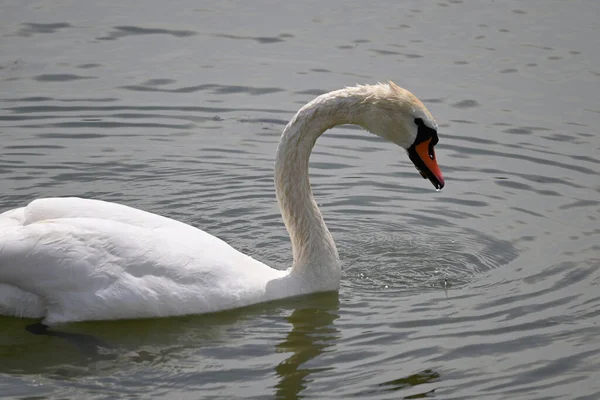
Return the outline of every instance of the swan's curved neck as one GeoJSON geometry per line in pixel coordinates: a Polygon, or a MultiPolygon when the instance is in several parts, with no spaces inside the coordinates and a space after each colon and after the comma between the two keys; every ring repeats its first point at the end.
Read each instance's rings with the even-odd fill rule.
{"type": "MultiPolygon", "coordinates": [[[[338,286],[340,272],[338,252],[332,237],[326,226],[312,193],[308,176],[309,156],[318,137],[326,130],[338,125],[348,123],[357,123],[357,115],[361,107],[361,94],[357,88],[349,88],[321,95],[299,110],[283,131],[277,152],[275,167],[275,181],[277,197],[285,225],[290,235],[294,260],[291,274],[314,274],[313,279],[323,279],[330,278],[337,281],[338,286]]],[[[321,282],[326,286],[333,282],[321,282]]]]}

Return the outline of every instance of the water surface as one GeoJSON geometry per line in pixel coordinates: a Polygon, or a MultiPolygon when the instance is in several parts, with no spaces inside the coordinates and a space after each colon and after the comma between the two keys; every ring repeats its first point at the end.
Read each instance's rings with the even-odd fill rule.
{"type": "Polygon", "coordinates": [[[339,127],[320,138],[311,161],[311,184],[344,261],[341,292],[303,297],[216,314],[153,320],[79,323],[61,327],[65,333],[94,335],[96,342],[33,335],[23,331],[29,321],[0,317],[0,398],[69,398],[366,398],[597,399],[600,395],[600,170],[598,133],[600,60],[596,43],[600,3],[544,1],[461,2],[347,2],[321,1],[274,4],[266,2],[78,2],[13,0],[0,5],[0,210],[16,207],[38,197],[75,195],[120,202],[181,220],[223,238],[238,249],[280,269],[291,265],[290,245],[275,202],[272,167],[279,134],[292,113],[316,95],[348,85],[392,79],[421,97],[440,124],[437,154],[448,185],[438,194],[416,171],[402,150],[352,127],[339,127]]]}

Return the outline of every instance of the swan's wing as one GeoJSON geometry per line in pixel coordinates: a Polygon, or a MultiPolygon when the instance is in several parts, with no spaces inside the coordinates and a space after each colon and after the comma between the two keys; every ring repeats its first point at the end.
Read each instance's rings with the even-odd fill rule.
{"type": "Polygon", "coordinates": [[[187,225],[175,220],[120,204],[98,200],[69,197],[63,198],[45,198],[32,201],[25,207],[8,211],[0,215],[0,226],[18,223],[22,225],[27,225],[42,221],[66,218],[87,218],[104,219],[147,228],[170,227],[177,227],[184,230],[187,225]]]}
{"type": "Polygon", "coordinates": [[[0,281],[41,297],[47,304],[46,322],[51,323],[89,319],[114,319],[151,317],[209,312],[230,308],[252,303],[254,299],[263,295],[265,282],[282,274],[239,252],[218,238],[193,228],[181,230],[164,227],[149,229],[110,220],[91,218],[60,218],[0,230],[0,281]]]}

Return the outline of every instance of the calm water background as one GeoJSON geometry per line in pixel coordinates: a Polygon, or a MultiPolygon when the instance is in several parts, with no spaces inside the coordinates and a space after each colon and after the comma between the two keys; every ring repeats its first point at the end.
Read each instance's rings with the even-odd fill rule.
{"type": "Polygon", "coordinates": [[[225,239],[240,250],[281,269],[291,265],[290,245],[276,206],[272,178],[274,154],[281,129],[298,108],[318,94],[348,85],[392,79],[421,97],[440,123],[438,155],[448,185],[437,194],[397,148],[351,127],[340,127],[320,138],[311,161],[312,186],[344,260],[341,292],[311,296],[212,315],[153,320],[72,324],[62,327],[67,332],[92,335],[103,343],[30,335],[22,328],[31,321],[0,317],[0,398],[40,399],[178,398],[328,398],[385,399],[430,397],[448,399],[600,399],[600,141],[597,128],[600,117],[600,56],[598,50],[600,1],[371,2],[327,1],[280,2],[204,1],[95,2],[4,0],[0,6],[0,211],[18,206],[38,197],[75,195],[116,201],[182,220],[225,239]]]}

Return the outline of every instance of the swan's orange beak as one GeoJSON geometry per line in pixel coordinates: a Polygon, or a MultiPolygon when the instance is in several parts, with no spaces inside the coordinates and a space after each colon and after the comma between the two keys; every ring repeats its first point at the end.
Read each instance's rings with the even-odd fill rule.
{"type": "Polygon", "coordinates": [[[425,179],[429,179],[436,189],[442,189],[445,184],[442,173],[436,161],[434,147],[436,143],[430,138],[416,145],[413,144],[408,150],[409,157],[423,177],[425,179]]]}

